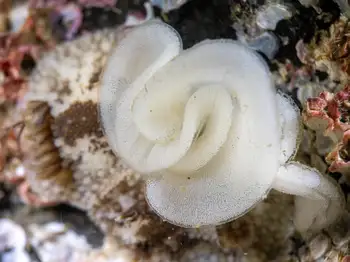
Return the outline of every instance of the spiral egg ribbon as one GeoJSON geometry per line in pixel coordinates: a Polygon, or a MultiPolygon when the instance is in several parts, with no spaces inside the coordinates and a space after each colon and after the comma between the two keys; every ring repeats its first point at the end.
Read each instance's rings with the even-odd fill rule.
{"type": "Polygon", "coordinates": [[[266,195],[270,189],[279,166],[281,132],[278,114],[276,92],[269,76],[269,70],[259,56],[241,44],[230,40],[206,40],[183,52],[180,37],[173,28],[161,22],[153,21],[134,29],[123,39],[113,51],[105,70],[100,93],[100,111],[102,124],[111,146],[117,155],[124,159],[133,169],[145,175],[148,202],[159,215],[171,223],[187,227],[209,224],[220,224],[238,217],[248,211],[266,195]]]}
{"type": "Polygon", "coordinates": [[[273,186],[274,189],[285,193],[295,195],[294,200],[294,205],[295,209],[293,222],[296,229],[302,234],[306,233],[311,234],[319,231],[333,224],[340,218],[345,207],[345,200],[341,189],[334,179],[327,175],[321,173],[317,170],[298,162],[292,161],[300,141],[301,131],[300,111],[290,97],[278,91],[277,98],[280,115],[281,135],[281,151],[280,160],[281,166],[276,176],[273,186]]]}

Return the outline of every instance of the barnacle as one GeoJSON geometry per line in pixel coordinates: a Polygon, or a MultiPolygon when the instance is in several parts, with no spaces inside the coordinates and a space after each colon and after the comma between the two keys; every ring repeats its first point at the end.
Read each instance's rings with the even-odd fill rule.
{"type": "Polygon", "coordinates": [[[72,171],[68,168],[62,166],[62,161],[59,152],[54,143],[51,127],[52,121],[52,117],[50,113],[50,108],[47,102],[39,101],[30,101],[27,105],[27,107],[24,113],[25,129],[25,134],[27,142],[27,149],[29,159],[30,157],[29,167],[35,172],[38,179],[55,179],[56,183],[62,185],[66,185],[70,183],[72,179],[72,171]]]}
{"type": "Polygon", "coordinates": [[[288,162],[295,152],[299,131],[299,113],[289,97],[275,91],[267,67],[259,56],[245,46],[231,40],[206,40],[183,52],[180,37],[174,29],[164,23],[152,21],[129,32],[113,51],[105,69],[100,90],[100,110],[102,123],[111,147],[130,167],[144,175],[148,203],[163,218],[171,223],[186,227],[195,227],[203,225],[218,225],[241,216],[262,200],[272,188],[287,193],[296,195],[296,225],[300,230],[319,229],[337,220],[343,202],[343,197],[336,185],[316,171],[295,162],[288,162]],[[304,207],[314,207],[306,214],[304,207]]]}

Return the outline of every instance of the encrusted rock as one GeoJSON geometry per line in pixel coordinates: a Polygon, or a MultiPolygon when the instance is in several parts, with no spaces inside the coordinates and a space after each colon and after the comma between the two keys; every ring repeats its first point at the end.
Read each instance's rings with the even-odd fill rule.
{"type": "Polygon", "coordinates": [[[329,30],[329,33],[324,33],[316,36],[307,48],[307,57],[303,60],[309,64],[322,71],[327,71],[331,79],[347,82],[350,72],[350,68],[349,59],[350,55],[349,48],[349,22],[347,18],[342,17],[332,25],[329,30]],[[319,39],[321,36],[321,40],[319,39]]]}
{"type": "Polygon", "coordinates": [[[252,218],[247,215],[246,216],[239,218],[236,220],[218,227],[217,231],[220,247],[227,249],[233,249],[240,248],[246,250],[251,246],[254,240],[255,235],[254,234],[254,230],[252,218]]]}
{"type": "Polygon", "coordinates": [[[279,193],[276,191],[272,191],[267,198],[248,213],[240,218],[222,226],[219,226],[217,230],[219,243],[221,247],[225,249],[238,250],[242,253],[247,261],[270,261],[274,259],[281,259],[282,262],[290,256],[288,254],[291,249],[291,244],[290,238],[294,232],[294,227],[291,219],[294,207],[293,202],[293,197],[279,193]]]}
{"type": "Polygon", "coordinates": [[[279,261],[285,261],[289,256],[289,252],[291,251],[292,245],[290,238],[294,232],[294,226],[291,218],[293,215],[294,210],[293,197],[289,195],[285,195],[275,191],[272,191],[268,197],[259,205],[254,209],[252,211],[255,235],[251,249],[247,253],[247,257],[253,256],[254,252],[258,258],[262,259],[259,261],[270,261],[276,259],[279,261]]]}
{"type": "Polygon", "coordinates": [[[63,165],[70,166],[74,174],[72,184],[63,187],[51,180],[43,182],[38,181],[36,172],[28,176],[32,189],[44,199],[67,202],[83,209],[88,209],[94,202],[99,193],[118,183],[119,175],[115,180],[111,180],[114,174],[121,173],[127,174],[131,172],[112,153],[103,134],[99,124],[97,107],[98,99],[97,90],[100,75],[109,52],[118,37],[116,31],[111,29],[87,35],[71,43],[66,43],[58,47],[53,51],[46,54],[30,77],[29,83],[30,91],[26,94],[25,101],[46,101],[50,107],[53,120],[51,126],[53,134],[53,143],[59,150],[63,165]]]}
{"type": "Polygon", "coordinates": [[[350,239],[350,215],[348,212],[344,212],[344,213],[340,220],[334,225],[328,229],[327,228],[327,233],[330,237],[332,241],[332,242],[337,248],[341,248],[346,246],[349,243],[350,239]]]}
{"type": "Polygon", "coordinates": [[[197,245],[191,250],[184,252],[184,254],[180,257],[179,262],[194,262],[192,261],[205,262],[209,261],[212,262],[234,262],[235,260],[234,256],[232,255],[226,255],[224,254],[218,249],[205,243],[202,243],[197,245]]]}
{"type": "Polygon", "coordinates": [[[175,251],[182,247],[178,244],[184,237],[184,230],[165,222],[151,211],[144,197],[144,186],[143,182],[138,180],[139,179],[131,174],[104,195],[100,195],[98,199],[89,211],[90,217],[102,228],[104,232],[108,232],[112,235],[117,236],[127,244],[131,244],[146,245],[155,247],[163,245],[169,249],[175,251]]]}
{"type": "Polygon", "coordinates": [[[309,246],[310,252],[311,257],[316,260],[317,259],[321,258],[330,248],[331,246],[331,242],[329,238],[325,235],[323,234],[319,234],[309,242],[309,246]]]}
{"type": "Polygon", "coordinates": [[[218,235],[217,228],[214,226],[201,226],[203,227],[195,228],[190,228],[186,230],[186,232],[189,238],[192,239],[200,239],[213,243],[218,243],[219,239],[218,240],[218,235]]]}

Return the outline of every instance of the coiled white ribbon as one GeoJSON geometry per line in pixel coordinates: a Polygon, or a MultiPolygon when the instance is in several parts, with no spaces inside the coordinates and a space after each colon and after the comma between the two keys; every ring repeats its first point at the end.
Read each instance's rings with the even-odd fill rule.
{"type": "MultiPolygon", "coordinates": [[[[164,23],[153,21],[133,29],[114,49],[104,72],[100,92],[100,110],[102,124],[112,149],[135,170],[145,175],[148,202],[159,215],[171,223],[186,227],[223,223],[243,215],[264,198],[273,187],[280,191],[308,197],[310,202],[320,201],[314,211],[297,219],[307,229],[329,209],[329,201],[342,203],[342,197],[335,185],[319,173],[297,163],[284,164],[294,155],[299,128],[299,112],[289,98],[276,92],[267,67],[260,57],[243,45],[231,40],[206,40],[183,52],[181,39],[175,30],[164,23]]],[[[339,212],[335,212],[320,222],[320,228],[335,220],[339,212]]],[[[297,211],[300,216],[301,205],[297,211]]]]}

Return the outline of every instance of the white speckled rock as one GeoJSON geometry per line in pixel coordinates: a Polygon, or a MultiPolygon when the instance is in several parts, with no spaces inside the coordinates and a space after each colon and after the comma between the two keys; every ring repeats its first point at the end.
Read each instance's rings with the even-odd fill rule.
{"type": "Polygon", "coordinates": [[[31,175],[29,180],[33,190],[37,192],[43,200],[66,201],[82,209],[88,209],[94,202],[97,195],[104,192],[115,185],[132,171],[126,168],[111,152],[99,126],[97,109],[98,97],[97,93],[99,77],[110,50],[116,42],[117,36],[116,30],[106,30],[93,34],[89,34],[71,42],[59,46],[51,52],[47,53],[39,63],[29,79],[29,91],[25,97],[25,102],[35,100],[48,101],[53,119],[51,126],[54,137],[54,143],[59,150],[62,159],[72,170],[74,183],[69,188],[61,187],[50,181],[37,180],[35,174],[31,175]]]}

